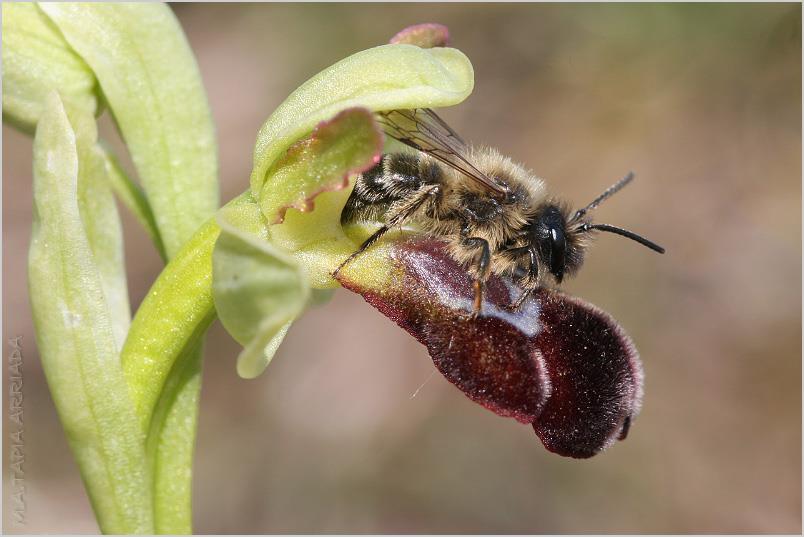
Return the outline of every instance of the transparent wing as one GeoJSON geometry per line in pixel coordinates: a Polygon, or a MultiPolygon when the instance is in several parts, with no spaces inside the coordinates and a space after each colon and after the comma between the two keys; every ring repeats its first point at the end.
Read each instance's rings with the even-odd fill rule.
{"type": "Polygon", "coordinates": [[[380,123],[384,126],[387,134],[400,142],[429,155],[460,172],[469,178],[490,191],[502,195],[506,190],[474,166],[467,157],[469,151],[466,143],[431,109],[424,109],[398,110],[378,113],[380,123]]]}

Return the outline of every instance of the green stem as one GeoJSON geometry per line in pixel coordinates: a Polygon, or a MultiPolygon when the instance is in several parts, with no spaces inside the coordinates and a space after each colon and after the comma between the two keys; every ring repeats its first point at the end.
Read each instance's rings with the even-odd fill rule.
{"type": "Polygon", "coordinates": [[[201,382],[203,342],[199,340],[195,345],[191,345],[175,363],[153,415],[146,445],[146,452],[153,489],[152,493],[155,530],[157,534],[188,534],[192,532],[192,466],[199,406],[201,382]]]}
{"type": "MultiPolygon", "coordinates": [[[[201,349],[204,334],[216,316],[212,295],[212,254],[220,229],[214,218],[205,223],[166,266],[143,301],[134,318],[121,354],[122,367],[142,430],[148,434],[146,448],[154,508],[154,523],[157,533],[190,533],[192,517],[191,503],[192,463],[201,379],[201,349]]],[[[249,191],[228,203],[227,208],[253,202],[249,191]]]]}
{"type": "Polygon", "coordinates": [[[196,233],[164,269],[141,304],[134,318],[121,354],[122,366],[143,430],[149,430],[151,419],[170,372],[179,357],[192,345],[200,339],[215,317],[211,288],[212,278],[211,254],[220,230],[214,219],[210,219],[196,233]]]}

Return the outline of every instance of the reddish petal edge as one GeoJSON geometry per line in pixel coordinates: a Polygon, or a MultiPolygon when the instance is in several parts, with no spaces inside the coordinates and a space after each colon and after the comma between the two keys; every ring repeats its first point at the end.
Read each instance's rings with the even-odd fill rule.
{"type": "Polygon", "coordinates": [[[283,223],[287,212],[291,207],[303,212],[309,212],[315,209],[314,201],[316,197],[325,192],[341,190],[349,186],[349,176],[362,173],[376,165],[380,160],[384,143],[384,132],[379,125],[371,111],[363,107],[351,107],[343,110],[330,119],[319,122],[314,129],[311,134],[291,145],[276,167],[281,166],[289,160],[304,152],[308,148],[320,142],[321,139],[332,135],[331,131],[339,127],[341,122],[348,120],[352,116],[365,116],[372,124],[372,141],[374,145],[373,157],[347,169],[341,174],[334,176],[330,182],[311,192],[303,198],[295,200],[277,209],[277,213],[271,225],[283,223]]]}
{"type": "Polygon", "coordinates": [[[448,28],[442,24],[434,23],[423,23],[410,26],[402,30],[393,36],[390,41],[391,44],[412,44],[423,48],[444,47],[448,45],[450,37],[448,28]]]}

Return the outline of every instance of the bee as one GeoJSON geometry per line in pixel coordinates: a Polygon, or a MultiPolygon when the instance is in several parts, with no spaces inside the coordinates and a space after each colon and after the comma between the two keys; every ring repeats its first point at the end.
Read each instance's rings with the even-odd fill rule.
{"type": "Polygon", "coordinates": [[[543,180],[492,148],[468,144],[431,109],[412,109],[378,113],[378,119],[389,136],[417,151],[410,153],[391,153],[383,155],[377,165],[359,176],[341,214],[341,225],[364,221],[382,222],[382,226],[336,269],[335,276],[347,264],[374,244],[392,228],[412,224],[426,234],[443,240],[451,257],[467,269],[473,279],[474,292],[473,317],[482,313],[484,283],[490,274],[512,277],[523,291],[510,307],[515,311],[535,289],[551,283],[560,284],[565,277],[574,275],[581,266],[592,234],[596,232],[609,232],[631,239],[659,253],[664,253],[664,248],[633,232],[611,225],[592,222],[589,213],[633,180],[633,173],[628,174],[584,207],[572,213],[567,204],[549,195],[543,180]]]}

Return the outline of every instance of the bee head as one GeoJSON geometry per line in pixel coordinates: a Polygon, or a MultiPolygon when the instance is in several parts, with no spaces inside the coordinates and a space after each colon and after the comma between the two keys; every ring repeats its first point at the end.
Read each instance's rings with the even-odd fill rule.
{"type": "Polygon", "coordinates": [[[531,243],[536,247],[541,266],[546,267],[557,283],[561,283],[565,275],[575,273],[582,263],[585,245],[581,240],[581,235],[568,224],[567,210],[557,204],[549,203],[531,219],[529,234],[531,243]]]}
{"type": "Polygon", "coordinates": [[[565,275],[572,275],[581,267],[590,232],[597,231],[610,232],[633,240],[659,253],[665,253],[664,248],[633,232],[607,224],[592,223],[587,214],[603,201],[621,189],[633,179],[634,173],[630,173],[605,191],[587,206],[577,211],[570,218],[568,209],[556,203],[546,203],[530,222],[529,234],[530,242],[535,247],[539,257],[540,266],[547,267],[557,283],[561,283],[565,275]]]}

